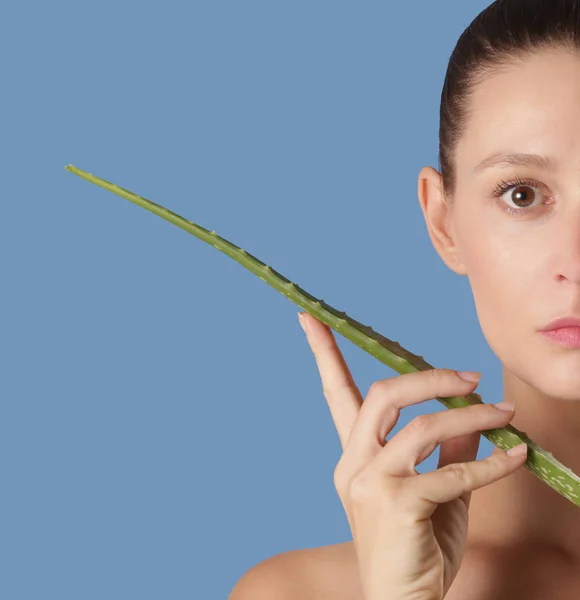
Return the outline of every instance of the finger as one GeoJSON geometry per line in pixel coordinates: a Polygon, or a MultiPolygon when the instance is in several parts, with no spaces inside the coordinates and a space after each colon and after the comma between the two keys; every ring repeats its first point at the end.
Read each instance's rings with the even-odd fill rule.
{"type": "Polygon", "coordinates": [[[323,392],[329,406],[330,412],[339,436],[342,447],[344,449],[363,401],[362,396],[354,381],[351,373],[337,344],[331,328],[308,313],[302,313],[305,326],[305,331],[308,342],[315,358],[321,379],[323,392]]]}
{"type": "MultiPolygon", "coordinates": [[[[447,369],[429,369],[429,370],[407,373],[373,383],[361,408],[349,440],[349,460],[356,461],[352,468],[361,468],[372,459],[382,452],[384,445],[391,445],[396,436],[385,444],[385,438],[395,425],[400,415],[400,409],[438,396],[445,397],[464,395],[473,391],[478,383],[462,380],[455,371],[447,369]]],[[[412,461],[407,457],[407,471],[412,461]]]]}
{"type": "Polygon", "coordinates": [[[402,477],[416,475],[415,466],[424,460],[434,451],[438,444],[456,437],[505,426],[514,417],[514,411],[504,411],[487,404],[478,404],[449,410],[433,414],[421,415],[412,420],[409,424],[392,437],[387,447],[376,457],[376,468],[389,475],[402,477]]]}
{"type": "Polygon", "coordinates": [[[503,451],[483,459],[470,462],[452,464],[440,469],[422,474],[415,477],[407,478],[403,481],[403,487],[407,489],[400,497],[406,513],[411,515],[413,522],[431,517],[438,504],[445,503],[504,478],[514,472],[524,464],[527,458],[527,453],[521,456],[511,457],[503,451]]]}
{"type": "MultiPolygon", "coordinates": [[[[477,432],[459,436],[443,441],[440,445],[440,450],[437,468],[442,468],[450,464],[470,462],[476,460],[481,438],[481,432],[477,432]]],[[[466,491],[460,498],[465,504],[467,509],[469,508],[471,497],[471,491],[466,491]]]]}

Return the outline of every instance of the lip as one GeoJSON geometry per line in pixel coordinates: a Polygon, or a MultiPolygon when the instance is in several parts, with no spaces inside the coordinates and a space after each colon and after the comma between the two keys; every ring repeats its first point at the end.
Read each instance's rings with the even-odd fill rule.
{"type": "Polygon", "coordinates": [[[543,331],[540,333],[551,341],[570,349],[575,348],[580,348],[580,327],[573,326],[575,327],[563,327],[551,330],[543,331]]]}
{"type": "Polygon", "coordinates": [[[567,327],[580,327],[580,317],[569,316],[565,317],[559,318],[553,321],[539,331],[551,331],[567,327]]]}

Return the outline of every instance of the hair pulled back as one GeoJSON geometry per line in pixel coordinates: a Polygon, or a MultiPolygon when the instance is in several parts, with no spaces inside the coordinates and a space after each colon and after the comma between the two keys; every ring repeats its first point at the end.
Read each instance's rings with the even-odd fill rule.
{"type": "Polygon", "coordinates": [[[449,59],[441,96],[439,139],[439,167],[442,177],[444,195],[449,202],[453,198],[456,186],[455,154],[458,142],[469,118],[470,99],[477,84],[491,71],[497,71],[525,58],[529,53],[549,49],[562,47],[573,52],[580,50],[580,0],[496,0],[480,13],[462,33],[449,59]]]}

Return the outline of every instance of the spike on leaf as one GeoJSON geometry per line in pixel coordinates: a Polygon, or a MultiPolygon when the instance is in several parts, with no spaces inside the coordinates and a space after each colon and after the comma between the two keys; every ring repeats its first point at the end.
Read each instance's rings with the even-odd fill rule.
{"type": "MultiPolygon", "coordinates": [[[[307,292],[292,284],[291,290],[286,296],[299,307],[317,305],[315,315],[308,308],[304,309],[336,331],[340,328],[339,333],[370,354],[400,374],[435,368],[421,357],[410,352],[394,341],[353,320],[342,326],[336,324],[336,309],[328,305],[328,309],[322,305],[324,300],[316,298],[307,292]]],[[[145,198],[68,164],[65,169],[88,181],[116,194],[154,213],[225,253],[278,291],[283,289],[288,280],[269,267],[252,255],[212,232],[145,198]]],[[[509,424],[505,427],[481,432],[491,443],[504,451],[525,441],[528,447],[528,452],[524,466],[537,477],[576,506],[580,506],[580,477],[561,463],[549,452],[543,449],[523,432],[509,424]]],[[[483,402],[478,394],[472,393],[465,396],[441,397],[435,398],[448,409],[459,408],[483,402]]]]}

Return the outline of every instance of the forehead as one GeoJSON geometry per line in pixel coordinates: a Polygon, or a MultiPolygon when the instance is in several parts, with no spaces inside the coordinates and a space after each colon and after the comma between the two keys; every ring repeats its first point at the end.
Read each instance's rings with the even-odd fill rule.
{"type": "Polygon", "coordinates": [[[513,153],[531,153],[553,156],[563,168],[580,167],[580,51],[575,53],[561,49],[541,51],[490,73],[474,87],[469,103],[469,116],[457,148],[458,170],[470,176],[481,177],[485,171],[473,173],[473,169],[482,161],[498,152],[513,153]]]}

